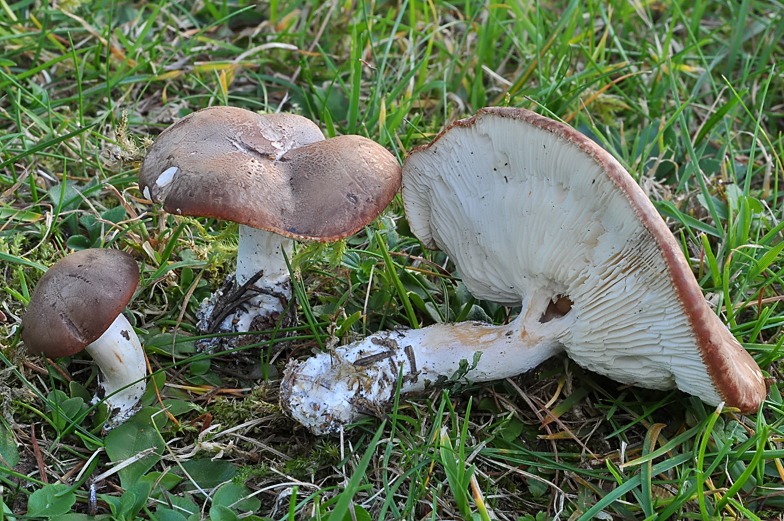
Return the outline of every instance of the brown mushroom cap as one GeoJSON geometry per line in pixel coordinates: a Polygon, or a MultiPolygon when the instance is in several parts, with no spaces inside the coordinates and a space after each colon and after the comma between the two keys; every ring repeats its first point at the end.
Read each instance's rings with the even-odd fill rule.
{"type": "Polygon", "coordinates": [[[148,189],[153,201],[163,200],[165,210],[175,214],[219,218],[292,237],[324,242],[339,240],[353,234],[380,214],[397,192],[401,179],[400,165],[388,151],[373,141],[359,136],[343,136],[325,140],[316,125],[306,118],[288,114],[260,115],[243,109],[228,107],[214,107],[195,112],[171,126],[160,135],[150,149],[140,172],[140,189],[148,189]],[[170,184],[159,185],[159,175],[177,167],[170,184]]]}
{"type": "Polygon", "coordinates": [[[22,322],[22,339],[31,352],[53,358],[59,358],[77,353],[96,340],[106,331],[131,300],[139,280],[139,268],[131,255],[122,251],[107,249],[87,249],[70,254],[51,267],[42,277],[34,290],[22,322]]]}

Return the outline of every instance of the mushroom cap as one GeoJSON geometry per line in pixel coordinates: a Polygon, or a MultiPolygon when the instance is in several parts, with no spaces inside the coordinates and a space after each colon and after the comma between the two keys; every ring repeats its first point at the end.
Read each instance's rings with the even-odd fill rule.
{"type": "Polygon", "coordinates": [[[99,338],[110,326],[131,300],[139,280],[139,268],[131,255],[123,251],[108,249],[86,249],[69,254],[54,265],[42,276],[31,296],[27,311],[23,318],[21,336],[26,346],[31,352],[53,358],[58,358],[75,354],[99,338]]]}
{"type": "Polygon", "coordinates": [[[190,114],[161,133],[150,149],[140,171],[140,189],[155,202],[163,201],[165,211],[182,215],[220,218],[294,238],[331,242],[351,235],[373,220],[384,210],[400,187],[401,174],[398,162],[386,149],[369,139],[358,136],[342,136],[326,140],[314,122],[300,116],[288,114],[261,115],[242,109],[230,107],[212,107],[190,114]]]}
{"type": "Polygon", "coordinates": [[[636,182],[608,152],[573,128],[523,109],[497,108],[481,109],[474,117],[454,123],[429,144],[416,149],[406,158],[403,169],[403,201],[411,229],[426,247],[443,249],[456,264],[468,289],[477,297],[516,306],[533,293],[544,291],[556,302],[566,297],[572,303],[560,320],[572,321],[557,338],[572,358],[581,365],[622,382],[657,389],[679,388],[715,405],[722,401],[745,412],[755,411],[766,396],[766,387],[758,366],[709,307],[675,238],[636,182]]]}

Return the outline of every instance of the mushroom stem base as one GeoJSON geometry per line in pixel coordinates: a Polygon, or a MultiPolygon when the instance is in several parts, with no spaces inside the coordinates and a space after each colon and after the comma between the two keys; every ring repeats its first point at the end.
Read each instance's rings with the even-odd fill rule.
{"type": "MultiPolygon", "coordinates": [[[[197,312],[199,335],[239,332],[270,331],[278,327],[287,327],[295,321],[294,308],[291,304],[293,290],[286,258],[291,256],[292,240],[271,232],[240,225],[236,275],[228,278],[221,289],[204,301],[197,312]]],[[[201,352],[217,349],[230,349],[264,340],[257,335],[235,335],[208,338],[197,341],[197,347],[201,352]]]]}
{"type": "Polygon", "coordinates": [[[103,400],[108,410],[108,418],[103,429],[108,430],[123,424],[141,408],[141,399],[146,389],[146,362],[142,346],[133,328],[124,315],[120,314],[102,336],[85,348],[100,368],[98,391],[92,401],[93,405],[103,400]]]}
{"type": "MultiPolygon", "coordinates": [[[[272,284],[260,279],[254,283],[254,279],[245,285],[235,289],[235,276],[230,276],[224,284],[223,288],[204,301],[197,312],[198,321],[197,326],[200,335],[243,332],[271,331],[278,327],[287,327],[295,321],[294,307],[291,302],[293,291],[291,281],[287,278],[272,284]]],[[[199,340],[196,344],[199,351],[222,350],[231,349],[260,341],[259,335],[233,335],[231,336],[215,336],[199,340]]]]}
{"type": "Polygon", "coordinates": [[[336,434],[341,426],[355,421],[363,414],[382,415],[392,400],[399,384],[401,394],[423,391],[431,385],[455,380],[479,382],[500,379],[520,374],[533,368],[562,349],[561,344],[550,335],[542,336],[525,327],[525,317],[521,315],[507,326],[494,326],[479,322],[434,325],[422,329],[375,333],[361,341],[323,353],[301,362],[291,361],[286,369],[281,386],[281,407],[295,419],[316,434],[336,434]],[[472,369],[476,353],[482,354],[472,369]]]}

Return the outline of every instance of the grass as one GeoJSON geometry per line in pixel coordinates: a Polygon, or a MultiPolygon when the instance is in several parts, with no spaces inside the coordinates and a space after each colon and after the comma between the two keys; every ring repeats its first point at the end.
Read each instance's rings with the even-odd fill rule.
{"type": "MultiPolygon", "coordinates": [[[[84,519],[87,513],[117,519],[437,519],[780,519],[784,504],[784,408],[780,394],[784,312],[782,301],[782,170],[784,118],[784,6],[777,1],[585,1],[494,4],[472,1],[333,2],[271,1],[258,6],[242,0],[140,3],[71,0],[57,4],[0,0],[0,296],[0,402],[0,519],[84,519]],[[278,378],[286,359],[378,330],[466,318],[474,302],[441,253],[424,250],[408,229],[399,199],[372,225],[339,248],[301,249],[296,276],[301,322],[285,336],[250,346],[238,356],[193,353],[195,307],[230,272],[237,241],[233,224],[175,217],[141,203],[136,178],[145,140],[192,110],[223,103],[258,111],[295,111],[316,120],[327,135],[358,133],[380,142],[402,160],[406,150],[429,140],[448,123],[489,105],[523,106],[568,122],[609,149],[644,187],[681,242],[705,292],[735,334],[775,383],[760,414],[746,417],[713,409],[680,392],[663,393],[621,386],[560,358],[516,379],[397,400],[386,421],[368,418],[337,439],[318,439],[296,427],[276,406],[278,378]],[[45,360],[26,354],[17,329],[30,293],[45,269],[73,248],[116,247],[132,252],[142,267],[142,285],[128,312],[144,343],[153,373],[142,413],[104,437],[99,414],[88,405],[97,370],[84,358],[45,360]]],[[[488,302],[476,302],[492,321],[506,320],[510,311],[488,302]]]]}

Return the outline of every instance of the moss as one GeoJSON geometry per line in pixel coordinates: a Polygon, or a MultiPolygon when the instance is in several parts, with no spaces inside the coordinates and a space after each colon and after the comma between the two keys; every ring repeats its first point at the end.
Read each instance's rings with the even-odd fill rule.
{"type": "Polygon", "coordinates": [[[257,478],[262,479],[276,474],[267,466],[263,464],[257,465],[245,465],[239,468],[236,476],[231,480],[235,483],[240,484],[244,484],[252,478],[257,478]]]}
{"type": "Polygon", "coordinates": [[[206,409],[213,415],[213,423],[220,423],[224,425],[237,425],[267,414],[276,413],[280,412],[279,407],[275,404],[266,401],[268,390],[262,385],[254,389],[249,395],[242,399],[220,397],[216,397],[206,409]]]}
{"type": "Polygon", "coordinates": [[[330,439],[320,439],[314,446],[310,453],[302,456],[296,457],[286,463],[285,472],[289,475],[299,479],[309,479],[317,470],[321,468],[334,466],[340,463],[340,449],[336,442],[330,439]]]}

